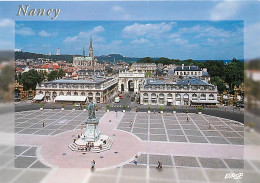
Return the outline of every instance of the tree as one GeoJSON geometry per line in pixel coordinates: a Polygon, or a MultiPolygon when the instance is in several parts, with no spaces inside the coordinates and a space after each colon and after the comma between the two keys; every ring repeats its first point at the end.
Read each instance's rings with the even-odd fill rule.
{"type": "Polygon", "coordinates": [[[218,92],[221,93],[226,90],[226,87],[224,81],[218,76],[213,77],[211,79],[211,83],[217,86],[218,92]]]}
{"type": "Polygon", "coordinates": [[[21,78],[21,82],[23,85],[25,90],[34,89],[35,89],[37,84],[43,81],[42,78],[39,73],[35,70],[30,70],[27,72],[23,73],[21,78]]]}
{"type": "Polygon", "coordinates": [[[154,63],[154,60],[150,57],[146,57],[141,59],[137,62],[142,63],[154,63]]]}
{"type": "Polygon", "coordinates": [[[65,75],[65,71],[63,69],[59,69],[58,74],[58,76],[59,78],[63,78],[65,75]]]}
{"type": "Polygon", "coordinates": [[[149,71],[148,70],[145,74],[145,78],[151,77],[151,72],[149,71]]]}
{"type": "Polygon", "coordinates": [[[62,69],[58,69],[60,70],[55,70],[50,72],[48,75],[48,81],[52,81],[53,80],[59,79],[65,76],[65,71],[62,69]]]}

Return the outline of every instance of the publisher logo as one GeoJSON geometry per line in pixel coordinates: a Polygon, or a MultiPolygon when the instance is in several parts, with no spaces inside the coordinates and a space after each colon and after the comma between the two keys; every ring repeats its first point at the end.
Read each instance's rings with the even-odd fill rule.
{"type": "Polygon", "coordinates": [[[235,180],[240,179],[242,179],[243,175],[243,173],[237,173],[239,174],[233,173],[228,173],[225,175],[225,179],[237,179],[235,180]]]}

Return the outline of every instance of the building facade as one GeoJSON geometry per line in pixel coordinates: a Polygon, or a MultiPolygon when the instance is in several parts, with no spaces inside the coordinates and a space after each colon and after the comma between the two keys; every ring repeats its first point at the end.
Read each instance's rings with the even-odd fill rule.
{"type": "Polygon", "coordinates": [[[215,105],[218,103],[217,98],[218,90],[217,92],[217,87],[204,81],[198,79],[197,77],[193,79],[177,80],[179,81],[173,82],[162,80],[157,80],[147,81],[144,86],[140,87],[140,104],[147,105],[204,105],[215,105]]]}
{"type": "Polygon", "coordinates": [[[92,77],[93,76],[97,76],[97,77],[101,76],[105,76],[105,72],[99,69],[95,70],[87,69],[83,70],[78,70],[77,75],[78,73],[78,79],[82,80],[86,80],[92,77]]]}
{"type": "Polygon", "coordinates": [[[155,74],[156,70],[156,68],[157,68],[155,63],[133,63],[132,65],[132,69],[133,71],[142,72],[148,72],[148,71],[152,73],[150,74],[155,74]]]}
{"type": "Polygon", "coordinates": [[[72,102],[72,103],[76,102],[87,103],[91,101],[95,103],[104,103],[111,99],[109,98],[114,95],[117,90],[117,86],[118,80],[113,78],[107,78],[104,77],[100,78],[95,78],[87,80],[72,80],[64,79],[52,81],[44,82],[36,86],[36,94],[43,96],[41,100],[48,102],[72,102]]]}
{"type": "Polygon", "coordinates": [[[123,92],[128,92],[130,91],[135,92],[139,92],[141,85],[143,85],[145,80],[145,74],[144,72],[130,71],[121,71],[123,72],[119,72],[118,90],[118,91],[123,92]]]}

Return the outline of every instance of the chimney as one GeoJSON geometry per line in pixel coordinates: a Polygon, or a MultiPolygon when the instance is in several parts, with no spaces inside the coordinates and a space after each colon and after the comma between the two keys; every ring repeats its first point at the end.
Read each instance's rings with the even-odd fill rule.
{"type": "Polygon", "coordinates": [[[182,64],[182,70],[184,70],[184,64],[182,64]]]}

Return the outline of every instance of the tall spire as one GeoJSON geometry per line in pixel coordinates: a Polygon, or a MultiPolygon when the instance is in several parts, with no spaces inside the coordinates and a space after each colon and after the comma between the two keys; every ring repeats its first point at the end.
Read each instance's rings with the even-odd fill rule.
{"type": "Polygon", "coordinates": [[[90,48],[92,48],[92,37],[90,37],[90,48]]]}
{"type": "Polygon", "coordinates": [[[83,45],[83,55],[85,58],[85,50],[83,45]]]}
{"type": "Polygon", "coordinates": [[[90,37],[90,41],[89,50],[89,57],[94,57],[92,43],[92,37],[90,37]]]}

